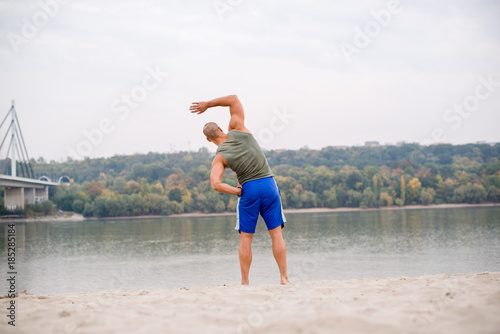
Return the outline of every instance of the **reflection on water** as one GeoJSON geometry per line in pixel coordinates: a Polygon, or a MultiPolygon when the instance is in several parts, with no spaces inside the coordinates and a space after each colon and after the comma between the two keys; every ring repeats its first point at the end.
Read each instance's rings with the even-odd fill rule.
{"type": "MultiPolygon", "coordinates": [[[[171,288],[223,284],[238,284],[240,275],[238,257],[239,234],[234,230],[234,216],[213,216],[177,218],[110,220],[96,220],[80,222],[59,222],[17,223],[18,290],[27,290],[33,293],[49,293],[97,290],[171,288]]],[[[427,274],[491,271],[500,271],[500,207],[482,207],[480,208],[362,211],[329,213],[299,213],[287,215],[288,223],[284,231],[288,252],[289,275],[293,281],[342,279],[393,276],[414,276],[427,274]]],[[[279,283],[279,274],[272,254],[270,237],[260,221],[253,243],[253,260],[250,279],[252,284],[279,283]]],[[[0,225],[0,257],[6,260],[6,223],[0,225]]]]}

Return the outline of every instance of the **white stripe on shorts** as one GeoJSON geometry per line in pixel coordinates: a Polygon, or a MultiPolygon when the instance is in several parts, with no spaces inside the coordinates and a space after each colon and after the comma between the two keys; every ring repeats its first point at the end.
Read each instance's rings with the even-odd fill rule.
{"type": "Polygon", "coordinates": [[[237,201],[236,212],[236,223],[235,230],[239,230],[240,229],[240,225],[239,210],[239,205],[241,197],[238,197],[237,201]]]}
{"type": "Polygon", "coordinates": [[[273,176],[274,183],[275,181],[276,186],[278,189],[280,195],[280,199],[278,200],[280,200],[281,212],[282,218],[284,223],[286,223],[286,218],[284,214],[284,211],[281,199],[281,192],[280,192],[276,181],[273,176]]]}

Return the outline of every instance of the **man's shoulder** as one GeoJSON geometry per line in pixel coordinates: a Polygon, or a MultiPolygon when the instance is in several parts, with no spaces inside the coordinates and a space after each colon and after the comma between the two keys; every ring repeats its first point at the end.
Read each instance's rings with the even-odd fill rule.
{"type": "Polygon", "coordinates": [[[229,135],[239,137],[237,136],[245,137],[249,136],[253,136],[251,132],[247,130],[248,131],[237,130],[233,129],[228,132],[228,137],[229,135]]]}
{"type": "Polygon", "coordinates": [[[250,133],[250,131],[247,127],[243,125],[236,127],[231,126],[231,123],[228,128],[228,133],[232,131],[235,131],[245,133],[250,133]]]}
{"type": "Polygon", "coordinates": [[[223,155],[217,152],[215,157],[214,158],[212,162],[212,165],[216,164],[221,163],[225,166],[226,166],[226,161],[223,155]]]}

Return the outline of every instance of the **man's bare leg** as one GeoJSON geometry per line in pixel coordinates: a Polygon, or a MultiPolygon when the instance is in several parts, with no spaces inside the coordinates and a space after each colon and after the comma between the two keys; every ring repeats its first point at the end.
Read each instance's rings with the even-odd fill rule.
{"type": "Polygon", "coordinates": [[[241,283],[243,285],[249,285],[249,271],[252,260],[252,254],[251,245],[253,238],[253,234],[242,232],[241,231],[240,238],[239,258],[240,260],[241,274],[242,278],[241,283]]]}
{"type": "Polygon", "coordinates": [[[281,280],[281,284],[285,285],[289,283],[287,272],[286,255],[286,245],[282,235],[282,230],[281,226],[274,229],[269,230],[270,235],[272,239],[272,243],[273,253],[279,268],[281,280]]]}

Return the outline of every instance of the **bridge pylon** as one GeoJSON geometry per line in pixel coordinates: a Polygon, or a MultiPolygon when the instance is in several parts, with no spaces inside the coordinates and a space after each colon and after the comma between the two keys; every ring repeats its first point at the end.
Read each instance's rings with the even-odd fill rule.
{"type": "Polygon", "coordinates": [[[24,140],[15,107],[15,101],[12,99],[12,105],[9,111],[0,124],[0,132],[4,127],[4,123],[6,126],[6,132],[0,144],[0,154],[6,146],[6,159],[9,158],[11,162],[10,175],[14,177],[19,176],[33,179],[35,177],[26,146],[24,140]],[[17,167],[19,162],[19,172],[18,174],[17,167]],[[5,123],[9,118],[10,115],[10,122],[5,123]]]}
{"type": "Polygon", "coordinates": [[[8,165],[5,165],[4,173],[0,173],[0,187],[4,187],[4,206],[11,210],[17,207],[24,209],[25,203],[32,204],[43,201],[48,200],[48,190],[50,186],[56,186],[59,184],[53,182],[36,180],[24,140],[15,108],[14,99],[9,111],[0,124],[0,134],[6,124],[6,132],[2,139],[0,146],[0,157],[6,146],[6,151],[5,160],[10,159],[10,171],[5,170],[8,165]],[[7,122],[8,118],[11,121],[7,122]],[[9,172],[10,175],[5,175],[9,172]]]}

